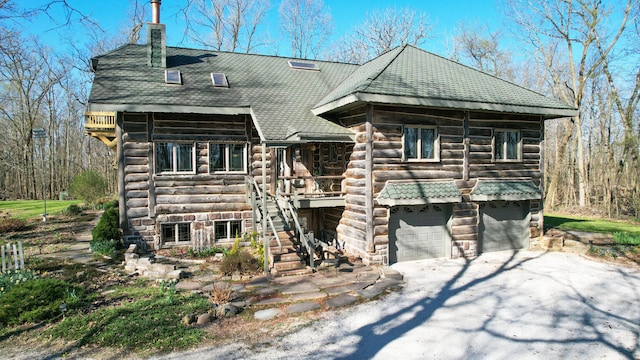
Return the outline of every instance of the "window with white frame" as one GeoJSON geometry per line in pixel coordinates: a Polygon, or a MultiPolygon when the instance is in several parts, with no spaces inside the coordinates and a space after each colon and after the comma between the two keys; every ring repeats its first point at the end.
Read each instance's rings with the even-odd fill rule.
{"type": "Polygon", "coordinates": [[[161,224],[162,242],[165,244],[175,244],[187,242],[190,242],[190,223],[176,223],[172,224],[161,224]]]}
{"type": "Polygon", "coordinates": [[[522,159],[522,147],[521,132],[517,130],[510,130],[496,129],[494,132],[494,157],[495,161],[518,161],[522,159]]]}
{"type": "Polygon", "coordinates": [[[154,144],[155,150],[155,174],[166,173],[194,173],[195,165],[195,143],[158,142],[154,144]]]}
{"type": "Polygon", "coordinates": [[[439,141],[438,132],[436,127],[404,126],[403,138],[404,154],[404,160],[424,160],[435,161],[439,160],[439,141]]]}
{"type": "Polygon", "coordinates": [[[228,220],[224,221],[215,221],[215,240],[230,240],[234,239],[242,234],[242,224],[241,220],[228,220]]]}
{"type": "Polygon", "coordinates": [[[242,143],[209,143],[209,164],[210,172],[246,172],[246,144],[242,143]]]}

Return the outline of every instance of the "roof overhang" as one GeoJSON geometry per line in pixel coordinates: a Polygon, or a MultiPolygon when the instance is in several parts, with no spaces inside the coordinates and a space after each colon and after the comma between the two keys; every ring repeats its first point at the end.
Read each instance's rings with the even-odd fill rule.
{"type": "Polygon", "coordinates": [[[530,180],[506,180],[480,179],[472,190],[469,196],[471,201],[496,201],[500,200],[509,201],[538,200],[542,199],[542,194],[539,188],[530,180]]]}
{"type": "Polygon", "coordinates": [[[312,110],[313,114],[318,116],[333,111],[344,108],[359,102],[390,105],[424,106],[425,107],[448,108],[466,110],[487,111],[524,114],[540,115],[547,119],[577,116],[579,112],[575,109],[563,108],[546,108],[542,107],[507,104],[476,102],[461,100],[454,100],[391,95],[362,93],[358,92],[353,94],[348,95],[316,107],[312,110]]]}
{"type": "Polygon", "coordinates": [[[102,111],[125,112],[139,112],[172,113],[183,113],[206,114],[233,115],[247,115],[251,114],[249,106],[243,107],[212,107],[190,106],[159,104],[117,104],[95,103],[90,103],[88,107],[88,111],[102,111]]]}
{"type": "Polygon", "coordinates": [[[455,184],[454,180],[442,181],[399,181],[389,180],[377,197],[377,202],[381,205],[387,206],[414,205],[446,203],[458,203],[462,201],[462,195],[455,184]]]}

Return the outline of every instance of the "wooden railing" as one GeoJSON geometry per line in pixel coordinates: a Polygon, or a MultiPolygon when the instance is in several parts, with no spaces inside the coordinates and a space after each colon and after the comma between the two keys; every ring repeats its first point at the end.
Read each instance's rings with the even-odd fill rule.
{"type": "Polygon", "coordinates": [[[99,129],[104,130],[115,129],[116,120],[116,116],[115,112],[94,111],[96,112],[85,112],[85,130],[97,130],[99,129]]]}
{"type": "Polygon", "coordinates": [[[277,179],[290,182],[290,191],[280,192],[280,195],[295,198],[299,197],[308,198],[331,197],[340,197],[346,194],[345,193],[342,188],[342,181],[346,177],[342,175],[337,175],[333,176],[282,176],[277,179]],[[311,182],[311,191],[306,191],[307,186],[307,182],[311,182]],[[302,189],[302,191],[296,190],[298,189],[302,189]]]}
{"type": "MultiPolygon", "coordinates": [[[[278,244],[280,251],[282,251],[282,244],[272,219],[270,215],[266,206],[261,209],[261,216],[266,217],[267,222],[273,233],[273,236],[278,244]]],[[[258,194],[258,198],[262,204],[263,197],[262,191],[255,178],[250,178],[252,179],[247,178],[254,191],[258,194]]],[[[255,208],[259,209],[262,207],[257,207],[255,208]]]]}

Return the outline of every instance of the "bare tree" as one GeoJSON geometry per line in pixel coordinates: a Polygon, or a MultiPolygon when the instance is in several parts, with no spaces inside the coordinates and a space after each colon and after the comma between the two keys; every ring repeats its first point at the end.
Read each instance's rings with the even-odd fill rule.
{"type": "Polygon", "coordinates": [[[491,31],[486,25],[478,23],[459,23],[452,38],[452,49],[449,57],[456,61],[466,64],[479,70],[501,78],[513,81],[515,77],[511,60],[511,54],[499,48],[501,35],[499,31],[491,31]]]}
{"type": "Polygon", "coordinates": [[[186,24],[184,37],[206,48],[210,48],[215,50],[253,52],[256,48],[266,44],[258,40],[258,27],[263,23],[269,4],[269,0],[189,0],[186,6],[182,11],[186,24]]]}
{"type": "MultiPolygon", "coordinates": [[[[606,9],[600,0],[592,0],[576,1],[572,0],[550,1],[513,0],[509,2],[508,11],[522,30],[527,41],[535,47],[536,52],[545,63],[558,95],[568,103],[579,109],[579,115],[572,119],[558,144],[558,150],[564,154],[571,139],[575,141],[578,191],[578,199],[581,206],[588,205],[588,192],[586,178],[585,148],[583,142],[582,115],[584,111],[582,104],[587,83],[608,57],[627,26],[630,12],[638,3],[634,0],[626,0],[619,18],[610,16],[610,9],[606,9]],[[614,19],[620,19],[614,27],[612,34],[602,45],[603,52],[596,52],[594,47],[598,34],[604,31],[605,22],[613,23],[614,19]],[[563,58],[567,63],[556,63],[563,58]]],[[[554,164],[547,191],[547,207],[554,203],[557,191],[558,181],[566,166],[561,160],[554,164]]]]}
{"type": "Polygon", "coordinates": [[[339,40],[327,57],[333,60],[357,63],[363,63],[398,46],[406,44],[421,46],[428,37],[433,27],[427,15],[407,7],[403,8],[392,7],[381,10],[377,10],[367,13],[365,21],[355,26],[351,33],[339,40]]]}
{"type": "Polygon", "coordinates": [[[283,0],[280,5],[279,9],[280,25],[282,31],[289,41],[291,46],[292,56],[298,58],[317,58],[321,55],[325,45],[334,28],[332,16],[329,9],[325,7],[322,0],[283,0]]]}

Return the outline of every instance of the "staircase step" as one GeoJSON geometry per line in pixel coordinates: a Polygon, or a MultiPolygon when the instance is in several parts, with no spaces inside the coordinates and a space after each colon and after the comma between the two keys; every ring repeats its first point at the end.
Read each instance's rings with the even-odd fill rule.
{"type": "Polygon", "coordinates": [[[306,267],[304,269],[284,270],[281,271],[274,269],[271,270],[271,275],[274,277],[283,277],[292,276],[305,275],[313,273],[313,269],[306,267]]]}
{"type": "Polygon", "coordinates": [[[284,252],[280,254],[274,253],[272,253],[272,263],[282,262],[301,261],[303,260],[300,255],[296,252],[295,251],[293,252],[284,252]]]}
{"type": "Polygon", "coordinates": [[[306,268],[306,263],[298,259],[298,261],[276,262],[273,264],[273,268],[279,271],[301,269],[306,268]]]}
{"type": "Polygon", "coordinates": [[[280,238],[280,245],[277,240],[273,239],[269,242],[269,246],[272,247],[277,247],[281,245],[284,247],[293,247],[294,245],[290,238],[280,238]]]}

